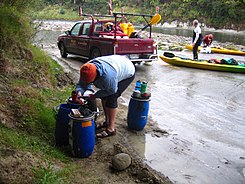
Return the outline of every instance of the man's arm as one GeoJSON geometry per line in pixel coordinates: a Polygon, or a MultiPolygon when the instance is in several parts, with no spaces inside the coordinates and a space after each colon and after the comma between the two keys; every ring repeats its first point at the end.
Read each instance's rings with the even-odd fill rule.
{"type": "Polygon", "coordinates": [[[196,34],[195,39],[193,43],[195,45],[197,42],[199,38],[199,33],[197,31],[196,34]]]}
{"type": "Polygon", "coordinates": [[[87,84],[83,81],[80,79],[79,80],[79,81],[76,85],[76,91],[78,96],[82,96],[86,89],[92,89],[92,85],[91,84],[87,84]]]}

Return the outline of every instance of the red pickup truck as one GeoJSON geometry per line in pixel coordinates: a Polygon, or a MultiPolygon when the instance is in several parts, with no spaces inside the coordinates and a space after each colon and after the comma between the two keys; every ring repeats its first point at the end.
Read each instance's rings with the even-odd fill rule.
{"type": "Polygon", "coordinates": [[[86,58],[91,59],[101,56],[117,54],[122,55],[127,55],[132,62],[139,63],[143,61],[150,62],[158,58],[157,53],[157,46],[154,45],[154,41],[151,37],[151,25],[149,25],[150,28],[149,37],[145,38],[141,37],[136,32],[132,32],[130,35],[125,33],[125,31],[120,28],[123,17],[125,20],[125,15],[141,16],[146,17],[153,17],[150,15],[128,14],[117,13],[113,13],[112,18],[100,20],[93,17],[95,16],[91,16],[91,20],[85,20],[77,22],[71,29],[58,37],[58,46],[60,53],[62,57],[67,57],[68,54],[73,54],[82,56],[86,58]],[[118,21],[120,15],[121,20],[118,21]]]}

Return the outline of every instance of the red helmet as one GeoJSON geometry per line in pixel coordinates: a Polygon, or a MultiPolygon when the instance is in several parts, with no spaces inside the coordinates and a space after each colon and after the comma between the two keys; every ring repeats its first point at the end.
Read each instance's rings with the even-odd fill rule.
{"type": "Polygon", "coordinates": [[[215,38],[214,37],[213,34],[209,34],[208,38],[211,39],[215,38]]]}

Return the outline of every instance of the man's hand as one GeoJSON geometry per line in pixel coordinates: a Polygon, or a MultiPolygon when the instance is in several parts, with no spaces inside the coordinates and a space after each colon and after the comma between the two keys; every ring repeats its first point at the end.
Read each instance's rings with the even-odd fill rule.
{"type": "Polygon", "coordinates": [[[79,97],[83,96],[82,95],[82,94],[79,90],[77,93],[78,98],[79,97]]]}
{"type": "Polygon", "coordinates": [[[80,96],[81,97],[78,97],[77,101],[80,105],[84,105],[85,100],[80,96]]]}

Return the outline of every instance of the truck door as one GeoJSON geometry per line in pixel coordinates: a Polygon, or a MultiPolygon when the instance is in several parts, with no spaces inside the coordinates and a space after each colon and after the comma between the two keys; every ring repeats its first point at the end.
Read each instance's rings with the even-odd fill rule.
{"type": "Polygon", "coordinates": [[[82,55],[83,56],[88,57],[90,53],[89,52],[89,39],[91,24],[90,22],[87,22],[83,24],[81,28],[80,32],[77,38],[76,37],[77,43],[76,47],[77,45],[76,51],[78,55],[82,55]]]}
{"type": "Polygon", "coordinates": [[[76,23],[78,24],[75,24],[71,30],[69,35],[67,36],[66,41],[66,46],[67,52],[76,54],[77,50],[77,39],[76,39],[78,36],[80,31],[81,25],[81,23],[76,23]]]}

